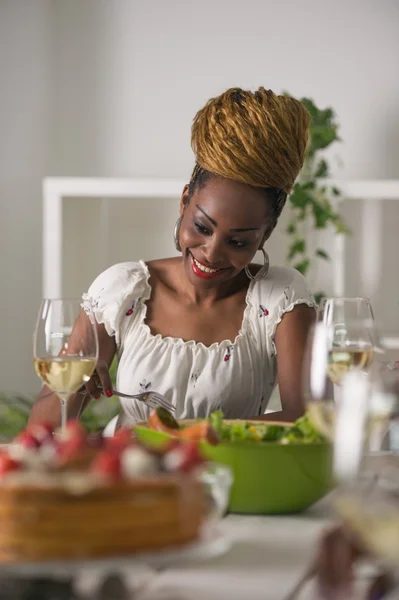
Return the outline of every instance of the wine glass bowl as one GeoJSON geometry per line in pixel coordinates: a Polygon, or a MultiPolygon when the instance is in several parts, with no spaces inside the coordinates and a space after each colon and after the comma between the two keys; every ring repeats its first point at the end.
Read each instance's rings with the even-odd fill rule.
{"type": "Polygon", "coordinates": [[[328,375],[333,384],[340,385],[343,377],[347,372],[355,368],[366,371],[370,368],[374,358],[374,353],[379,349],[378,335],[375,326],[374,321],[370,319],[360,319],[353,321],[346,321],[342,323],[335,323],[327,324],[328,364],[328,375]]]}
{"type": "Polygon", "coordinates": [[[352,322],[368,320],[374,321],[374,315],[370,300],[368,298],[358,297],[329,297],[322,300],[318,309],[318,314],[326,325],[344,323],[348,321],[352,322]]]}
{"type": "Polygon", "coordinates": [[[43,382],[52,391],[57,394],[61,402],[61,424],[64,428],[67,418],[67,402],[70,395],[76,392],[89,381],[95,369],[98,357],[98,344],[97,331],[93,320],[86,313],[81,311],[81,300],[57,299],[52,300],[46,299],[41,302],[34,335],[34,348],[33,353],[34,365],[36,372],[43,382]]]}
{"type": "Polygon", "coordinates": [[[379,339],[374,320],[371,306],[368,300],[361,298],[326,298],[318,310],[316,322],[311,331],[308,340],[304,360],[303,385],[304,399],[308,410],[315,424],[328,439],[332,440],[334,435],[335,408],[340,396],[340,384],[346,373],[354,369],[359,369],[366,374],[371,367],[376,353],[380,348],[379,339]]]}

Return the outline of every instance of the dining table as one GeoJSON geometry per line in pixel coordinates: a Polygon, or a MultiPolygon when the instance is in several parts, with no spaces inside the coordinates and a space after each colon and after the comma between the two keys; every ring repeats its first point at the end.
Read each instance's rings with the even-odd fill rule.
{"type": "MultiPolygon", "coordinates": [[[[160,569],[134,564],[124,566],[120,571],[129,590],[128,600],[285,600],[311,565],[321,533],[333,525],[334,520],[328,497],[301,514],[275,516],[228,514],[218,525],[218,535],[227,542],[223,552],[216,556],[184,557],[170,563],[167,567],[160,569]]],[[[359,572],[352,600],[362,600],[365,588],[375,570],[371,565],[368,570],[363,567],[359,572]]],[[[98,598],[93,591],[98,587],[99,572],[95,569],[81,575],[80,584],[88,590],[92,589],[93,597],[89,592],[88,597],[98,598]]],[[[317,600],[316,587],[312,580],[303,586],[294,600],[317,600]]]]}

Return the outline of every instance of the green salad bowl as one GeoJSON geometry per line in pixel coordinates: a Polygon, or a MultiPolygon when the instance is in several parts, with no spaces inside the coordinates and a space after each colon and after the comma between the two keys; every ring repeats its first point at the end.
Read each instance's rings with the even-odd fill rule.
{"type": "MultiPolygon", "coordinates": [[[[223,442],[215,446],[201,441],[202,452],[210,460],[230,467],[233,473],[234,479],[231,491],[229,507],[230,512],[246,514],[266,514],[271,515],[297,513],[307,509],[331,490],[333,484],[332,471],[332,446],[327,443],[302,443],[285,445],[272,442],[238,441],[236,442],[223,442]]],[[[145,444],[154,447],[160,447],[171,439],[171,435],[136,425],[134,429],[137,438],[145,444]]]]}

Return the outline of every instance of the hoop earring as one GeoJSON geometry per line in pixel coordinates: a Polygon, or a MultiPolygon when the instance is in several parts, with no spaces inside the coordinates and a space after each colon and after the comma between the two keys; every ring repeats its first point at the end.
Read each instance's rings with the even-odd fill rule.
{"type": "Polygon", "coordinates": [[[179,238],[181,222],[182,222],[182,217],[179,217],[176,222],[174,229],[173,235],[175,247],[178,252],[182,251],[180,244],[179,238]]]}
{"type": "Polygon", "coordinates": [[[267,275],[269,268],[269,257],[267,253],[264,249],[263,247],[259,249],[262,251],[264,259],[264,264],[255,275],[252,275],[250,271],[248,266],[245,267],[245,272],[247,276],[250,280],[257,281],[261,280],[262,279],[267,275]]]}

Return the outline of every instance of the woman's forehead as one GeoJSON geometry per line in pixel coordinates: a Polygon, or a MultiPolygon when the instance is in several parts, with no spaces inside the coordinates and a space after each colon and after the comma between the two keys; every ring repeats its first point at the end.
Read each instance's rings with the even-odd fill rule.
{"type": "Polygon", "coordinates": [[[205,210],[208,215],[216,220],[219,215],[219,219],[252,222],[252,225],[247,225],[247,227],[257,226],[264,221],[268,220],[270,213],[269,202],[264,192],[253,187],[233,180],[218,177],[210,180],[203,186],[194,192],[192,199],[193,208],[205,210]]]}

